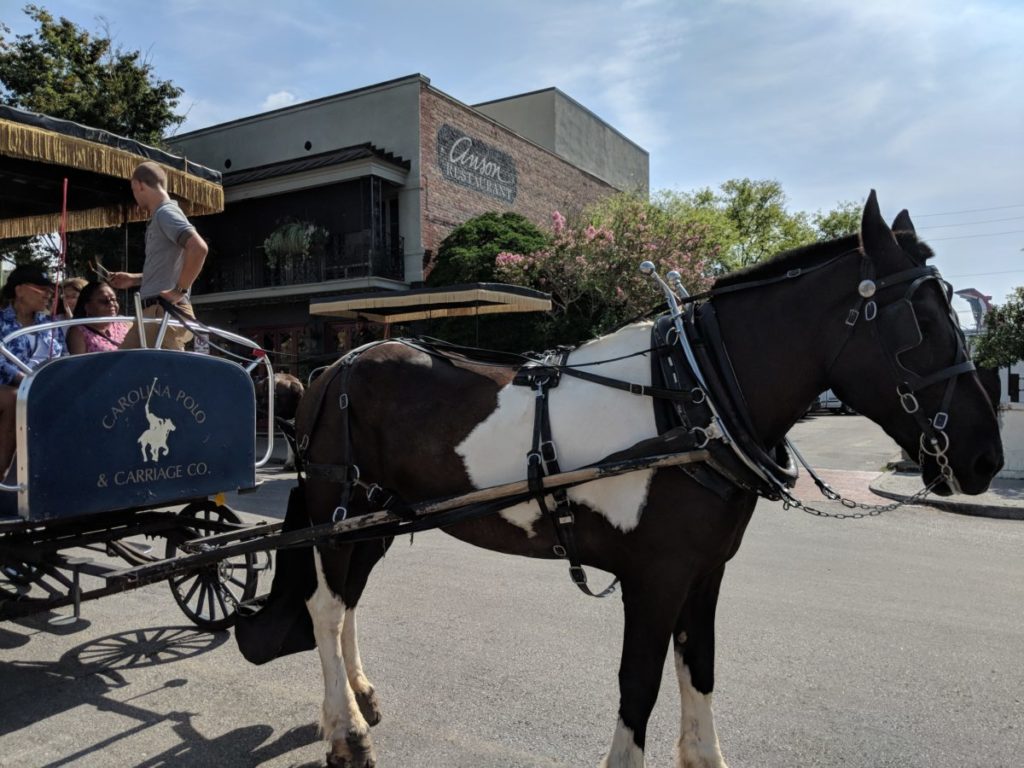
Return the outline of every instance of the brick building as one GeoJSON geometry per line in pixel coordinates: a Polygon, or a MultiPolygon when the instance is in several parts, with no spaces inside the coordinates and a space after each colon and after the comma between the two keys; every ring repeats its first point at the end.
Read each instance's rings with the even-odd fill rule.
{"type": "Polygon", "coordinates": [[[490,211],[514,211],[547,228],[553,210],[570,211],[618,191],[648,192],[648,153],[554,87],[469,107],[432,86],[426,76],[414,75],[198,130],[168,139],[173,152],[223,173],[225,212],[194,220],[210,247],[210,257],[196,288],[195,302],[204,320],[257,339],[263,345],[300,358],[333,353],[359,339],[357,324],[309,317],[309,300],[352,292],[404,290],[423,281],[424,268],[447,233],[471,217],[490,211]]]}

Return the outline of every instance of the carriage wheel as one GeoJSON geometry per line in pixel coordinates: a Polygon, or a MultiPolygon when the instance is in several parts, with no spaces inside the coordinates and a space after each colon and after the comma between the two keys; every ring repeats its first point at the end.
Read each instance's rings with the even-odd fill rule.
{"type": "MultiPolygon", "coordinates": [[[[219,630],[229,628],[235,621],[237,604],[255,596],[260,569],[259,556],[255,553],[246,553],[168,578],[172,594],[185,615],[197,626],[211,630],[219,630]]],[[[178,542],[218,532],[209,522],[241,523],[240,518],[230,509],[211,500],[203,500],[188,504],[179,513],[181,526],[179,534],[168,536],[165,556],[170,559],[177,554],[178,542]]]]}
{"type": "Polygon", "coordinates": [[[34,583],[39,577],[40,571],[38,566],[29,563],[18,561],[5,563],[0,569],[0,581],[7,581],[14,585],[21,587],[27,587],[34,583]]]}

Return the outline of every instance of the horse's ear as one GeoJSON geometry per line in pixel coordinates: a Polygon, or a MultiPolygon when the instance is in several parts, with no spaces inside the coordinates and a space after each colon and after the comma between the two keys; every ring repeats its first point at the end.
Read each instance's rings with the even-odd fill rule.
{"type": "Polygon", "coordinates": [[[871,190],[864,209],[861,226],[860,239],[863,250],[869,258],[878,256],[898,250],[899,246],[891,230],[882,218],[878,204],[875,191],[871,190]]]}
{"type": "Polygon", "coordinates": [[[892,225],[892,230],[895,232],[908,232],[916,234],[914,226],[907,210],[903,209],[896,217],[892,225]]]}

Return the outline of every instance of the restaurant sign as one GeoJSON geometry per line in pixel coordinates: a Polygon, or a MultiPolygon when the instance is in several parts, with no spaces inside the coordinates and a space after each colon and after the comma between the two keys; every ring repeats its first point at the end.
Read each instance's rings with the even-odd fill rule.
{"type": "Polygon", "coordinates": [[[517,191],[517,178],[515,162],[509,155],[472,137],[445,123],[438,129],[437,140],[438,162],[443,175],[449,180],[512,204],[515,200],[517,191]]]}

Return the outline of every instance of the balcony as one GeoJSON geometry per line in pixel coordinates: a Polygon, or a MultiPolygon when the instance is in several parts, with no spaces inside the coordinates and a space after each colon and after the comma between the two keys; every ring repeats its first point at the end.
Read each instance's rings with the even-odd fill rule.
{"type": "Polygon", "coordinates": [[[220,258],[215,253],[206,261],[200,281],[201,293],[213,293],[249,290],[268,287],[310,284],[361,277],[382,277],[404,281],[404,238],[396,238],[394,242],[382,246],[369,244],[369,232],[346,234],[339,244],[334,237],[325,252],[304,258],[293,258],[271,267],[260,249],[252,249],[232,258],[220,258]]]}

